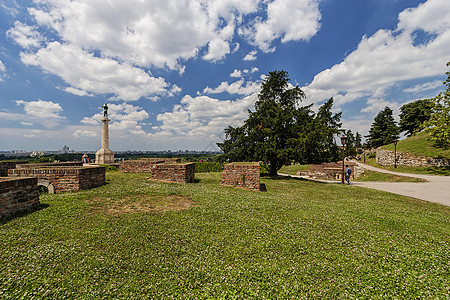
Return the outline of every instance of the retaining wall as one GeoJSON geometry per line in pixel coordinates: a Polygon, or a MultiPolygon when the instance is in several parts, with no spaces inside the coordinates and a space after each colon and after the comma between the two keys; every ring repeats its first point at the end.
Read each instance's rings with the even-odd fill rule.
{"type": "Polygon", "coordinates": [[[15,169],[28,168],[32,168],[51,167],[68,167],[83,166],[83,162],[54,162],[52,163],[32,163],[20,164],[16,165],[15,169]]]}
{"type": "Polygon", "coordinates": [[[152,173],[152,179],[158,180],[178,182],[179,183],[193,183],[195,179],[195,163],[165,163],[161,164],[155,164],[152,173]]]}
{"type": "Polygon", "coordinates": [[[66,191],[76,191],[100,186],[105,184],[105,180],[106,168],[101,166],[91,167],[81,167],[44,167],[32,169],[32,168],[13,169],[8,171],[8,177],[21,177],[25,176],[30,177],[37,177],[38,181],[49,181],[52,185],[55,193],[66,191]]]}
{"type": "MultiPolygon", "coordinates": [[[[425,167],[441,167],[450,166],[450,160],[446,159],[433,158],[424,156],[415,156],[410,154],[397,151],[396,156],[397,154],[397,165],[402,166],[425,167]]],[[[379,165],[386,166],[390,166],[394,165],[395,154],[394,151],[386,150],[378,148],[376,152],[376,161],[379,165]]]]}
{"type": "Polygon", "coordinates": [[[248,163],[229,163],[224,165],[224,169],[222,173],[222,177],[220,183],[227,186],[235,186],[247,188],[254,190],[260,190],[260,166],[259,162],[253,162],[248,163]]]}
{"type": "Polygon", "coordinates": [[[39,199],[39,194],[37,182],[37,178],[16,178],[2,177],[0,180],[0,219],[7,217],[19,211],[22,211],[30,209],[35,206],[40,204],[39,199]]]}
{"type": "Polygon", "coordinates": [[[30,163],[27,161],[0,161],[0,177],[4,177],[8,176],[8,170],[11,169],[15,169],[15,168],[20,166],[21,165],[30,163]]]}
{"type": "MultiPolygon", "coordinates": [[[[341,179],[342,173],[342,161],[336,162],[317,164],[310,164],[308,172],[300,171],[298,175],[306,175],[310,177],[325,179],[341,179]]],[[[347,165],[352,171],[351,178],[354,179],[359,177],[364,171],[364,169],[359,167],[354,163],[347,160],[344,164],[344,169],[347,165]]]]}
{"type": "Polygon", "coordinates": [[[120,161],[119,166],[119,171],[125,173],[152,173],[155,165],[165,163],[180,163],[182,159],[178,158],[144,158],[142,159],[134,160],[130,160],[120,161]]]}

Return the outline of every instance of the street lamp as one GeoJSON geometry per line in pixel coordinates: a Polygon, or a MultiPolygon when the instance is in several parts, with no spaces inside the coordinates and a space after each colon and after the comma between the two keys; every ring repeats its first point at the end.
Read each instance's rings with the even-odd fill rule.
{"type": "Polygon", "coordinates": [[[366,163],[366,156],[365,152],[367,147],[367,144],[365,143],[361,146],[363,146],[363,155],[364,163],[366,163]]]}
{"type": "Polygon", "coordinates": [[[397,166],[397,156],[396,154],[397,150],[396,152],[397,144],[398,140],[396,139],[393,140],[394,146],[394,168],[398,167],[397,166]]]}
{"type": "Polygon", "coordinates": [[[345,172],[344,166],[345,152],[345,147],[347,140],[347,138],[344,134],[342,137],[341,135],[342,152],[342,184],[344,184],[345,172]]]}

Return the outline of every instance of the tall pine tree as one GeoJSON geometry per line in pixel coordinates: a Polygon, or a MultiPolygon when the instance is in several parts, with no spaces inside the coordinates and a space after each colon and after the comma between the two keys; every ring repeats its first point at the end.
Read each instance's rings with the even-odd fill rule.
{"type": "Polygon", "coordinates": [[[399,129],[396,122],[393,117],[393,111],[389,107],[385,107],[385,109],[378,113],[373,122],[369,131],[368,139],[368,143],[369,147],[378,148],[378,147],[392,143],[394,139],[399,139],[399,129]]]}

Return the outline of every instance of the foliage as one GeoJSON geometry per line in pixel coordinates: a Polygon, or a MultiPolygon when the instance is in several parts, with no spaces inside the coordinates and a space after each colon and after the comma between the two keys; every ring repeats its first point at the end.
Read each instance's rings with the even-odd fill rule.
{"type": "Polygon", "coordinates": [[[449,207],[410,198],[353,186],[334,185],[294,180],[262,178],[268,192],[262,193],[219,186],[220,173],[198,173],[198,184],[178,184],[147,181],[144,174],[107,173],[108,185],[90,190],[41,196],[41,201],[45,206],[40,210],[0,223],[0,299],[251,299],[414,299],[448,299],[449,225],[449,207]],[[177,195],[191,198],[196,204],[188,210],[160,212],[125,211],[111,214],[108,208],[120,209],[125,200],[128,206],[142,202],[152,208],[156,198],[177,195]]]}
{"type": "Polygon", "coordinates": [[[117,167],[117,166],[106,164],[101,164],[99,165],[105,167],[107,172],[116,172],[120,170],[117,167]]]}
{"type": "Polygon", "coordinates": [[[361,140],[362,138],[358,131],[355,136],[351,130],[347,130],[343,133],[347,138],[347,140],[344,152],[346,157],[353,157],[357,155],[357,149],[362,147],[361,140]]]}
{"type": "Polygon", "coordinates": [[[392,143],[394,139],[399,139],[399,129],[393,117],[393,111],[389,107],[385,107],[385,109],[378,113],[373,122],[369,131],[368,139],[368,143],[369,147],[378,148],[378,147],[392,143]]]}
{"type": "Polygon", "coordinates": [[[196,162],[195,171],[196,173],[215,172],[222,172],[224,164],[225,163],[217,162],[196,162]]]}
{"type": "Polygon", "coordinates": [[[410,136],[418,132],[423,129],[423,124],[430,118],[432,110],[433,104],[432,99],[427,99],[423,100],[417,100],[413,102],[403,105],[400,109],[400,117],[399,128],[400,132],[406,132],[406,136],[410,136]]]}
{"type": "Polygon", "coordinates": [[[261,92],[256,103],[254,112],[249,111],[249,116],[242,127],[229,127],[225,129],[226,138],[223,142],[217,144],[224,153],[220,158],[223,161],[260,161],[268,166],[270,174],[274,175],[283,165],[293,162],[303,163],[335,160],[338,156],[338,149],[334,141],[334,137],[340,125],[339,121],[341,114],[333,115],[331,111],[333,99],[331,99],[321,106],[315,115],[310,106],[299,107],[299,102],[306,96],[298,86],[289,89],[289,78],[286,71],[273,71],[263,80],[261,92]]]}
{"type": "MultiPolygon", "coordinates": [[[[446,149],[450,148],[450,72],[445,72],[448,76],[444,83],[447,87],[447,90],[443,93],[441,93],[434,98],[433,99],[433,111],[431,115],[429,120],[425,122],[425,126],[430,134],[430,139],[439,147],[446,149]]],[[[450,62],[448,62],[446,66],[450,66],[450,62]]]]}
{"type": "MultiPolygon", "coordinates": [[[[430,139],[430,134],[426,132],[420,132],[409,137],[405,139],[398,141],[397,147],[397,151],[414,155],[419,156],[425,156],[433,158],[445,158],[450,160],[450,149],[445,149],[437,147],[434,144],[430,139]]],[[[383,149],[394,151],[394,147],[393,143],[388,145],[382,146],[383,149]]]]}

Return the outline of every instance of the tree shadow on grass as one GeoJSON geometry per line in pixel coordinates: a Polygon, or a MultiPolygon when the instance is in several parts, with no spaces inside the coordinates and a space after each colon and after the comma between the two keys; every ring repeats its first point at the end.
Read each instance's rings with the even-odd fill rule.
{"type": "Polygon", "coordinates": [[[25,210],[19,211],[8,216],[4,217],[0,219],[0,224],[2,225],[7,223],[15,219],[19,218],[24,217],[32,213],[48,208],[50,205],[45,203],[41,203],[31,208],[25,210]]]}

